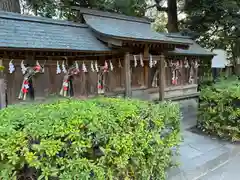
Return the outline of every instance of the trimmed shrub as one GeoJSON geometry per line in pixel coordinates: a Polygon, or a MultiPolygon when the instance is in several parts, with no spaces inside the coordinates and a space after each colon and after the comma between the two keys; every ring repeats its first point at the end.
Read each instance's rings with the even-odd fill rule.
{"type": "Polygon", "coordinates": [[[82,101],[70,99],[59,100],[50,103],[8,107],[0,112],[0,179],[25,179],[29,178],[36,179],[86,180],[90,179],[101,180],[125,180],[129,179],[142,180],[161,180],[165,179],[165,172],[171,163],[172,148],[177,146],[180,140],[179,133],[180,129],[179,125],[180,115],[179,107],[172,103],[154,104],[136,100],[128,100],[116,98],[101,98],[82,101]]]}
{"type": "Polygon", "coordinates": [[[216,135],[220,137],[225,139],[229,139],[233,141],[237,141],[240,140],[240,82],[235,78],[229,79],[222,79],[218,82],[211,86],[206,87],[201,90],[199,111],[198,126],[201,130],[210,134],[216,135]]]}

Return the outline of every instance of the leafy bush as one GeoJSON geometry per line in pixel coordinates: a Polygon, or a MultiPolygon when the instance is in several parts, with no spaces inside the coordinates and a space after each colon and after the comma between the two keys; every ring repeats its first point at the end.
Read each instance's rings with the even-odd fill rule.
{"type": "Polygon", "coordinates": [[[60,100],[50,103],[19,106],[13,106],[1,111],[0,116],[0,179],[24,179],[28,178],[37,179],[87,180],[89,179],[102,180],[125,180],[129,179],[144,180],[154,179],[155,180],[161,180],[165,179],[165,169],[170,166],[171,158],[171,148],[177,146],[179,139],[179,122],[180,114],[178,106],[171,103],[153,104],[136,100],[129,100],[114,98],[101,98],[83,101],[68,99],[60,100]]]}
{"type": "Polygon", "coordinates": [[[229,79],[222,79],[218,82],[211,86],[206,87],[202,89],[200,96],[199,116],[198,121],[198,127],[205,132],[210,134],[214,134],[220,137],[227,139],[231,139],[232,141],[236,141],[240,140],[240,81],[236,78],[231,78],[229,79]]]}

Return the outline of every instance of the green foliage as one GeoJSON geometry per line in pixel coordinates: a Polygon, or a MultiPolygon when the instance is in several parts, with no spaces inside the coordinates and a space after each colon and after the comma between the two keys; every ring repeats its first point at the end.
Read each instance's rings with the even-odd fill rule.
{"type": "Polygon", "coordinates": [[[76,1],[68,0],[59,0],[61,1],[53,0],[26,0],[27,4],[30,9],[32,9],[35,14],[35,15],[39,15],[45,17],[52,17],[65,18],[71,20],[76,20],[76,14],[72,11],[71,7],[74,6],[89,8],[93,8],[115,12],[133,16],[144,16],[146,7],[147,5],[145,1],[146,0],[74,0],[76,1]]]}
{"type": "Polygon", "coordinates": [[[154,23],[152,25],[153,29],[158,32],[165,32],[166,34],[167,30],[167,27],[166,29],[167,23],[167,15],[164,13],[157,13],[157,15],[156,15],[154,23]]]}
{"type": "Polygon", "coordinates": [[[12,106],[1,111],[0,112],[0,179],[9,180],[15,179],[21,177],[29,178],[36,177],[39,179],[50,179],[55,178],[65,180],[85,180],[89,179],[104,180],[130,179],[147,180],[151,178],[155,180],[161,180],[165,179],[165,170],[170,166],[172,151],[170,150],[178,145],[180,138],[179,133],[180,129],[179,124],[180,114],[179,107],[173,103],[167,102],[159,104],[154,104],[136,100],[130,100],[114,98],[99,98],[83,101],[68,99],[55,100],[55,102],[20,106],[12,106]]]}
{"type": "Polygon", "coordinates": [[[184,12],[187,14],[187,17],[184,21],[185,26],[191,30],[199,33],[200,37],[199,42],[203,45],[209,48],[217,48],[226,49],[233,58],[240,57],[240,48],[239,44],[240,38],[239,40],[240,34],[240,16],[239,12],[240,6],[240,0],[200,0],[194,1],[190,0],[186,0],[184,12]]]}
{"type": "Polygon", "coordinates": [[[237,78],[233,77],[234,78],[223,79],[211,86],[207,86],[201,90],[199,112],[198,127],[205,132],[216,135],[223,138],[230,139],[233,141],[240,141],[240,128],[239,124],[240,120],[240,83],[237,78]]]}
{"type": "Polygon", "coordinates": [[[0,66],[0,71],[2,71],[6,68],[4,66],[0,66]]]}

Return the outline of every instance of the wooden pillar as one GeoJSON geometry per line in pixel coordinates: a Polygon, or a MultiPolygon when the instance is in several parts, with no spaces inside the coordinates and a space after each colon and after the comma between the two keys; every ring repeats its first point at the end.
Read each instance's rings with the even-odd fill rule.
{"type": "MultiPolygon", "coordinates": [[[[150,71],[148,64],[146,66],[146,63],[144,63],[144,79],[145,77],[144,81],[144,85],[147,87],[152,87],[150,86],[149,85],[150,77],[150,73],[151,69],[150,71]]],[[[145,62],[146,60],[147,64],[149,61],[149,55],[150,57],[149,50],[149,46],[146,44],[144,47],[144,51],[143,56],[145,62]]]]}
{"type": "Polygon", "coordinates": [[[159,74],[159,79],[158,77],[159,83],[159,101],[163,101],[164,100],[165,92],[165,58],[163,54],[161,55],[160,56],[160,60],[158,64],[159,74]]]}
{"type": "MultiPolygon", "coordinates": [[[[4,78],[4,76],[3,71],[2,73],[0,69],[0,109],[5,108],[6,106],[6,86],[4,78]]],[[[4,60],[0,59],[0,66],[3,66],[3,61],[4,60]]]]}
{"type": "Polygon", "coordinates": [[[124,60],[124,67],[125,83],[125,97],[131,97],[132,92],[131,89],[131,75],[130,60],[130,55],[127,51],[127,53],[125,53],[124,60]]]}

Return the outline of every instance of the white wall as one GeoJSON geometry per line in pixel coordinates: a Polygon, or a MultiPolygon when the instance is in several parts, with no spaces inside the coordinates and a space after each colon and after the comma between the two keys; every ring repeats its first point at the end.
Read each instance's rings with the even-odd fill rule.
{"type": "Polygon", "coordinates": [[[212,52],[215,54],[217,54],[213,57],[212,62],[212,68],[225,68],[225,65],[226,67],[229,63],[227,59],[227,52],[225,50],[219,49],[214,49],[212,52]]]}

